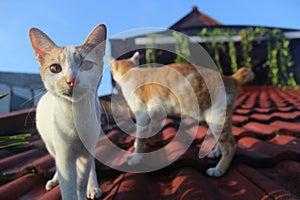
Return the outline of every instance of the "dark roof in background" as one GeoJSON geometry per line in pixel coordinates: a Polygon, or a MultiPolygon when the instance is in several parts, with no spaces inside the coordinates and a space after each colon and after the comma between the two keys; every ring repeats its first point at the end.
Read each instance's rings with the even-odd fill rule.
{"type": "MultiPolygon", "coordinates": [[[[260,27],[262,26],[250,25],[230,25],[224,24],[220,22],[212,17],[200,11],[199,11],[197,6],[193,6],[191,12],[190,12],[186,15],[180,19],[171,26],[168,28],[170,29],[178,31],[185,33],[189,35],[197,35],[202,28],[212,29],[217,28],[223,28],[237,30],[237,31],[248,27],[260,27]]],[[[278,28],[285,32],[292,31],[300,31],[297,29],[286,28],[274,27],[264,27],[270,29],[278,28]]]]}
{"type": "MultiPolygon", "coordinates": [[[[169,30],[170,29],[180,32],[189,36],[191,36],[189,46],[191,53],[191,58],[193,58],[193,63],[197,65],[203,65],[203,60],[197,51],[193,50],[194,46],[199,43],[206,49],[206,43],[212,38],[199,37],[199,34],[203,28],[210,30],[218,29],[239,31],[250,27],[254,28],[258,28],[262,26],[230,25],[223,24],[209,16],[199,11],[195,5],[190,12],[175,23],[166,30],[155,33],[163,38],[164,36],[172,36],[173,32],[169,30]]],[[[146,54],[146,50],[153,41],[146,39],[150,35],[145,33],[140,35],[130,36],[123,38],[118,38],[110,39],[111,51],[111,55],[116,58],[121,59],[129,58],[137,50],[141,53],[140,60],[140,65],[147,64],[146,54]]],[[[256,85],[264,85],[268,79],[269,68],[265,65],[267,57],[267,38],[259,38],[259,40],[255,40],[252,42],[253,48],[251,54],[252,59],[251,60],[252,68],[255,74],[255,79],[254,81],[256,85]]],[[[300,30],[275,27],[261,27],[269,30],[276,29],[280,29],[289,41],[290,53],[293,59],[293,66],[289,69],[300,68],[300,30]]],[[[160,64],[166,64],[173,63],[176,58],[176,54],[174,54],[176,48],[176,44],[173,40],[164,39],[159,42],[155,43],[158,52],[156,56],[156,62],[160,64]],[[167,52],[163,50],[167,48],[167,52]]],[[[233,73],[230,66],[230,60],[221,50],[220,55],[220,61],[225,75],[229,75],[233,73]]],[[[239,43],[241,41],[237,38],[236,45],[236,50],[239,57],[241,46],[239,43]]],[[[294,73],[294,77],[298,84],[300,81],[300,77],[299,73],[294,73]]],[[[115,85],[114,79],[112,80],[113,87],[115,85]]],[[[241,65],[240,61],[238,58],[238,64],[241,65]]]]}
{"type": "Polygon", "coordinates": [[[168,28],[175,30],[188,28],[193,27],[209,26],[216,25],[222,25],[222,23],[203,13],[199,11],[197,7],[193,5],[192,10],[192,11],[178,21],[170,27],[168,28]]]}
{"type": "MultiPolygon", "coordinates": [[[[102,199],[164,199],[168,200],[187,199],[294,199],[300,198],[300,90],[283,90],[272,87],[245,87],[240,90],[233,116],[233,132],[237,142],[237,147],[234,159],[228,172],[222,178],[212,178],[205,175],[205,171],[208,167],[216,164],[217,160],[199,159],[197,155],[207,128],[188,118],[182,119],[186,129],[180,134],[187,135],[196,130],[198,134],[193,143],[186,153],[179,158],[176,162],[165,168],[154,172],[140,174],[119,172],[98,162],[96,164],[101,189],[104,193],[102,199]]],[[[52,176],[55,169],[55,162],[45,149],[42,141],[33,125],[34,117],[34,109],[0,116],[0,127],[8,123],[12,126],[6,126],[10,135],[19,132],[29,132],[33,134],[29,140],[31,144],[0,150],[0,199],[60,199],[59,186],[48,192],[44,188],[46,181],[52,176]],[[27,127],[23,127],[26,120],[27,127]],[[31,115],[27,115],[31,110],[31,115]]],[[[134,138],[121,131],[111,118],[102,117],[102,125],[107,137],[114,143],[128,151],[132,151],[134,138]]],[[[162,147],[172,139],[176,133],[180,119],[170,116],[159,134],[149,139],[147,144],[150,150],[162,147]]],[[[106,146],[100,138],[96,153],[105,152],[106,146]]],[[[116,162],[123,165],[125,159],[115,156],[116,162]]],[[[108,103],[109,97],[101,97],[102,103],[108,103]]],[[[124,123],[130,119],[124,118],[124,123]]],[[[7,132],[3,128],[1,132],[7,132]]]]}
{"type": "Polygon", "coordinates": [[[41,78],[39,74],[22,73],[6,72],[0,72],[0,84],[4,84],[14,86],[22,87],[27,88],[33,90],[37,90],[43,88],[44,86],[42,82],[41,78]]]}

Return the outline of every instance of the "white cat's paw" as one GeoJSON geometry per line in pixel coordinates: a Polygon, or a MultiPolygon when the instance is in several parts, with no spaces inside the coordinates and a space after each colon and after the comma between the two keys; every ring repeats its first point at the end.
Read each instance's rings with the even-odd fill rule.
{"type": "Polygon", "coordinates": [[[87,192],[87,196],[89,199],[93,199],[100,198],[102,194],[102,192],[99,187],[92,187],[88,188],[87,192]]]}
{"type": "Polygon", "coordinates": [[[210,168],[206,171],[207,175],[214,177],[219,177],[223,175],[225,173],[223,172],[222,172],[216,168],[210,168]]]}
{"type": "Polygon", "coordinates": [[[208,153],[207,157],[210,158],[216,158],[220,156],[221,154],[221,153],[217,148],[208,153]]]}
{"type": "Polygon", "coordinates": [[[54,187],[58,185],[58,180],[52,180],[54,179],[50,180],[47,182],[45,187],[47,191],[48,191],[54,188],[54,187]]]}
{"type": "Polygon", "coordinates": [[[142,159],[142,154],[140,153],[134,153],[130,154],[127,158],[127,162],[129,166],[131,166],[136,165],[140,163],[142,159]]]}

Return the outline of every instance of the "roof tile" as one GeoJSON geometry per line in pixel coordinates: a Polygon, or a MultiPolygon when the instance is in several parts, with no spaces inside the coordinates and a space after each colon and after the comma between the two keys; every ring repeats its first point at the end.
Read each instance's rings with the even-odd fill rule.
{"type": "MultiPolygon", "coordinates": [[[[162,123],[160,132],[147,140],[147,151],[152,151],[165,147],[166,152],[155,159],[162,159],[167,157],[171,159],[180,158],[170,165],[154,172],[144,173],[133,173],[121,172],[104,165],[99,161],[95,161],[100,185],[103,195],[102,199],[164,199],[168,200],[187,199],[297,199],[300,195],[300,149],[300,119],[300,90],[282,90],[271,87],[244,87],[238,95],[237,108],[233,115],[233,133],[237,142],[237,146],[235,156],[231,166],[227,173],[222,178],[212,178],[205,175],[206,168],[216,165],[218,159],[198,158],[198,153],[208,129],[206,125],[187,117],[181,118],[170,116],[162,123]],[[182,142],[172,140],[177,135],[181,141],[193,142],[186,152],[182,152],[183,146],[182,142]]],[[[61,199],[59,185],[49,192],[44,189],[46,181],[54,174],[55,166],[54,160],[45,150],[44,144],[33,126],[23,126],[27,110],[0,117],[0,126],[4,123],[14,124],[14,131],[7,125],[8,131],[3,129],[4,133],[14,134],[20,130],[32,133],[33,137],[29,138],[30,144],[0,150],[0,199],[61,199]]],[[[104,137],[124,150],[133,151],[134,135],[135,130],[131,119],[123,117],[119,119],[117,123],[108,115],[102,118],[105,136],[100,137],[96,151],[96,155],[103,155],[117,166],[126,166],[126,157],[119,152],[113,153],[104,137]]]]}
{"type": "Polygon", "coordinates": [[[32,173],[22,176],[19,178],[0,187],[0,195],[1,199],[12,199],[10,200],[17,199],[21,199],[20,197],[22,197],[22,199],[33,199],[33,197],[39,196],[41,194],[45,192],[44,186],[46,182],[46,178],[42,176],[37,174],[32,173]]]}
{"type": "Polygon", "coordinates": [[[286,190],[279,185],[273,182],[273,180],[266,176],[263,172],[263,170],[259,171],[252,168],[246,165],[240,165],[238,166],[237,167],[237,171],[242,175],[249,181],[251,182],[259,188],[261,188],[263,193],[265,193],[258,199],[268,199],[266,198],[275,199],[295,199],[296,197],[287,190],[286,190]]]}
{"type": "Polygon", "coordinates": [[[41,157],[42,156],[47,154],[47,152],[37,149],[31,149],[33,150],[25,151],[25,152],[14,155],[0,160],[0,172],[3,174],[11,173],[15,173],[19,171],[19,170],[23,168],[23,166],[33,162],[35,160],[41,157]]]}
{"type": "Polygon", "coordinates": [[[213,183],[215,189],[221,192],[220,199],[260,199],[265,196],[265,193],[258,187],[250,181],[243,175],[238,171],[234,169],[228,172],[223,178],[217,179],[209,179],[209,181],[213,183]]]}
{"type": "Polygon", "coordinates": [[[271,135],[277,132],[278,132],[279,128],[272,126],[270,126],[270,125],[258,122],[250,122],[243,126],[243,128],[244,128],[259,134],[266,135],[271,135]]]}
{"type": "Polygon", "coordinates": [[[267,177],[270,178],[270,182],[276,184],[283,189],[280,190],[274,190],[271,194],[278,197],[276,198],[279,199],[299,199],[300,193],[300,189],[299,185],[300,181],[300,166],[299,162],[297,162],[290,160],[286,160],[288,161],[283,161],[279,163],[274,167],[271,169],[263,168],[259,170],[267,177]],[[292,194],[293,196],[290,195],[292,194]]]}
{"type": "Polygon", "coordinates": [[[297,133],[300,133],[300,126],[299,122],[289,122],[277,120],[273,122],[270,125],[274,127],[276,127],[283,130],[286,130],[297,133]]]}

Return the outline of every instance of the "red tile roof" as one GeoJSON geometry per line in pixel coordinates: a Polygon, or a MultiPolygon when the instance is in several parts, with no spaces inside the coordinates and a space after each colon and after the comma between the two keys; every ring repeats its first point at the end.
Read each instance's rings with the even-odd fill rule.
{"type": "MultiPolygon", "coordinates": [[[[199,125],[189,118],[185,118],[181,121],[185,126],[183,130],[185,136],[196,130],[197,135],[189,149],[176,161],[169,166],[153,172],[145,173],[125,173],[110,168],[97,161],[96,163],[100,186],[103,192],[103,199],[164,199],[168,200],[179,199],[296,199],[300,197],[300,90],[282,90],[271,87],[243,87],[240,92],[233,117],[233,132],[237,141],[237,147],[234,159],[228,172],[222,178],[212,178],[205,175],[205,169],[216,164],[217,160],[213,159],[199,159],[197,155],[207,129],[203,124],[199,125]]],[[[59,186],[48,192],[44,188],[46,181],[53,175],[55,168],[55,163],[53,159],[46,151],[43,143],[33,126],[34,116],[34,111],[26,118],[29,110],[0,116],[1,133],[31,132],[33,136],[29,138],[30,144],[0,150],[0,199],[60,199],[59,186]],[[26,120],[27,127],[23,127],[26,120]]],[[[161,147],[168,143],[175,135],[181,119],[170,116],[164,123],[164,127],[162,131],[148,140],[148,149],[153,150],[161,147]]],[[[113,142],[124,149],[132,150],[134,138],[121,131],[111,118],[103,118],[103,128],[108,138],[113,142]]],[[[106,144],[100,141],[96,152],[100,154],[106,150],[106,144]]],[[[115,157],[116,163],[124,164],[125,158],[115,157]]],[[[124,118],[122,122],[125,124],[128,119],[124,118]]],[[[101,99],[106,101],[110,98],[105,97],[101,99]]]]}
{"type": "Polygon", "coordinates": [[[183,29],[186,28],[197,27],[206,26],[223,25],[220,22],[207,15],[202,12],[200,12],[196,6],[192,6],[192,11],[185,16],[183,17],[170,27],[170,29],[177,30],[183,29]]]}

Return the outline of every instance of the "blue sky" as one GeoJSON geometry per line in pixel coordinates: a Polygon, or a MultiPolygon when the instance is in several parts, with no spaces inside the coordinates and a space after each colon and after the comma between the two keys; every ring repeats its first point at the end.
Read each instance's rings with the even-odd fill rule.
{"type": "Polygon", "coordinates": [[[38,73],[38,64],[35,60],[28,36],[29,27],[36,27],[42,30],[46,33],[54,40],[56,44],[63,46],[68,45],[78,45],[82,43],[87,35],[95,25],[102,23],[106,24],[108,31],[108,39],[122,32],[138,28],[149,27],[154,27],[167,28],[191,11],[192,6],[197,6],[200,11],[216,19],[226,25],[258,25],[300,29],[300,1],[296,0],[253,0],[249,1],[233,0],[183,0],[179,1],[173,0],[142,0],[121,1],[111,0],[107,1],[91,0],[82,1],[32,0],[11,0],[0,2],[0,71],[38,73]]]}

